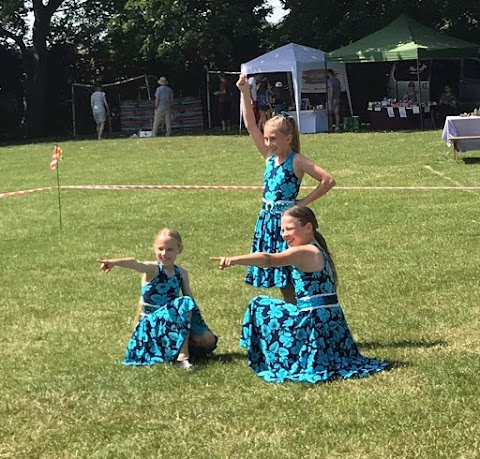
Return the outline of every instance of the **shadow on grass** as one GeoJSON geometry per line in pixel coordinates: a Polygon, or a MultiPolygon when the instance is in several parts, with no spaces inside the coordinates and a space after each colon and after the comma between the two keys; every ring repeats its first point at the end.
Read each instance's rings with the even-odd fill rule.
{"type": "Polygon", "coordinates": [[[215,352],[210,355],[203,357],[198,356],[193,358],[196,365],[205,365],[216,362],[221,363],[232,363],[239,360],[247,361],[247,353],[236,352],[218,353],[215,352]]]}
{"type": "Polygon", "coordinates": [[[445,346],[448,346],[448,342],[440,340],[428,342],[429,341],[417,341],[401,340],[403,341],[389,342],[385,343],[379,342],[365,342],[357,343],[358,347],[362,349],[372,349],[381,347],[388,348],[405,348],[409,347],[426,348],[445,346]]]}
{"type": "Polygon", "coordinates": [[[465,164],[480,164],[480,157],[467,157],[462,159],[465,164]]]}
{"type": "Polygon", "coordinates": [[[396,369],[403,368],[413,367],[414,365],[412,362],[406,361],[390,360],[386,359],[382,359],[382,361],[387,363],[390,366],[384,370],[387,371],[391,371],[396,369]]]}

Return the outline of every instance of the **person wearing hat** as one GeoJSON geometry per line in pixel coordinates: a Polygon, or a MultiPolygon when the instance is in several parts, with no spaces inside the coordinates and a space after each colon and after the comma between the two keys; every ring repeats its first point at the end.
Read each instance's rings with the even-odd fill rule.
{"type": "Polygon", "coordinates": [[[273,101],[274,113],[276,116],[282,112],[287,110],[287,96],[284,85],[281,81],[277,81],[271,91],[273,101]]]}
{"type": "Polygon", "coordinates": [[[162,76],[158,81],[159,86],[156,90],[155,95],[155,111],[154,122],[152,132],[153,136],[157,136],[159,126],[164,123],[165,127],[166,136],[170,136],[171,132],[171,110],[173,103],[173,91],[168,85],[167,87],[168,82],[166,78],[162,76]]]}

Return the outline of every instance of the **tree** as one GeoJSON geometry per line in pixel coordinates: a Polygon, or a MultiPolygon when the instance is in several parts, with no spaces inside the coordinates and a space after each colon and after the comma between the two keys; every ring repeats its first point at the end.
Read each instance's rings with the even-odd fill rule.
{"type": "Polygon", "coordinates": [[[270,10],[262,5],[264,0],[128,0],[124,13],[113,19],[111,25],[113,40],[124,44],[115,51],[132,54],[131,58],[154,59],[161,60],[177,70],[189,71],[202,69],[206,67],[221,68],[238,68],[240,62],[256,55],[263,42],[264,33],[269,27],[265,19],[270,10]]]}
{"type": "Polygon", "coordinates": [[[29,135],[38,136],[44,135],[46,102],[46,90],[48,73],[47,64],[47,41],[50,29],[50,23],[52,17],[64,0],[49,0],[46,4],[41,0],[34,0],[30,3],[17,0],[4,0],[0,10],[0,36],[15,43],[21,52],[24,70],[26,78],[24,79],[27,104],[27,123],[29,135]],[[28,27],[27,23],[28,17],[32,12],[34,17],[32,39],[28,39],[28,27]]]}
{"type": "Polygon", "coordinates": [[[47,95],[48,91],[49,73],[48,55],[52,45],[58,43],[73,43],[75,47],[82,47],[90,52],[100,50],[104,55],[108,54],[107,50],[100,45],[106,34],[107,23],[111,16],[125,4],[126,0],[2,0],[0,7],[0,39],[16,45],[22,57],[24,77],[24,88],[27,104],[27,135],[36,137],[48,134],[46,129],[48,117],[47,95]]]}
{"type": "Polygon", "coordinates": [[[341,47],[366,36],[385,26],[398,17],[401,13],[405,12],[425,25],[432,28],[469,41],[478,42],[480,10],[480,3],[476,0],[464,0],[460,9],[457,1],[451,0],[346,0],[281,0],[284,7],[290,10],[289,14],[279,26],[280,41],[293,41],[328,51],[341,47]]]}

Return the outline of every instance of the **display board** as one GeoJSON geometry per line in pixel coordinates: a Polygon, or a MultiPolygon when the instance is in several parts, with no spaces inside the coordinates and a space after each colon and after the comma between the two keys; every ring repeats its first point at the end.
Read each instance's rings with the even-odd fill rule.
{"type": "MultiPolygon", "coordinates": [[[[134,133],[144,129],[151,130],[153,125],[154,111],[154,100],[126,100],[121,102],[120,107],[120,123],[122,132],[134,133]]],[[[174,103],[172,107],[172,130],[188,130],[203,129],[203,112],[201,99],[192,97],[185,97],[181,99],[174,99],[174,103]]]]}

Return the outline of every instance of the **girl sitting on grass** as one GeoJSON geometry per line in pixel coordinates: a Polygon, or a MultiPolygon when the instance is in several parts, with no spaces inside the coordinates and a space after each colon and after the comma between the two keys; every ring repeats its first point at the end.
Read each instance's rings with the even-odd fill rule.
{"type": "Polygon", "coordinates": [[[174,264],[177,257],[183,250],[181,237],[177,230],[164,228],[154,238],[154,250],[156,261],[138,261],[133,258],[99,260],[102,269],[106,274],[116,266],[130,269],[143,273],[139,309],[137,316],[138,322],[127,347],[124,365],[150,365],[161,362],[175,361],[177,366],[182,369],[189,369],[193,367],[189,361],[190,355],[206,355],[216,348],[217,338],[210,330],[203,319],[191,291],[188,274],[186,270],[174,264]],[[184,296],[179,296],[181,290],[184,296]]]}
{"type": "Polygon", "coordinates": [[[285,211],[281,220],[282,236],[290,248],[280,253],[264,253],[260,252],[231,257],[214,257],[210,259],[219,262],[220,270],[236,265],[251,265],[263,268],[285,266],[292,266],[292,278],[297,305],[264,295],[252,298],[244,317],[240,345],[248,350],[249,364],[256,374],[268,382],[282,382],[286,380],[313,383],[327,381],[338,378],[363,377],[387,368],[388,364],[362,355],[355,344],[337,297],[335,268],[324,238],[318,231],[318,224],[314,214],[308,207],[294,206],[285,211]]]}

